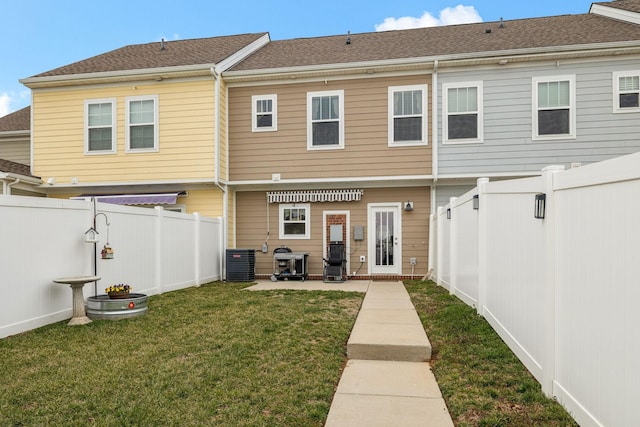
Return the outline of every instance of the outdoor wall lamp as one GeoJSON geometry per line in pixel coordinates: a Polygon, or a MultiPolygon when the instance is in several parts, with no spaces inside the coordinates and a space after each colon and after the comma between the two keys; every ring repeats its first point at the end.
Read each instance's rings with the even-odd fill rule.
{"type": "Polygon", "coordinates": [[[473,196],[472,202],[472,206],[474,210],[478,210],[479,208],[479,194],[478,196],[477,194],[473,196]]]}
{"type": "Polygon", "coordinates": [[[446,212],[446,215],[447,219],[451,219],[451,210],[449,207],[446,212]]]}
{"type": "Polygon", "coordinates": [[[404,203],[404,211],[410,212],[408,211],[413,211],[413,202],[409,201],[408,201],[404,203]]]}
{"type": "Polygon", "coordinates": [[[535,195],[535,197],[534,218],[540,219],[544,219],[545,217],[546,194],[542,193],[540,193],[535,195]]]}

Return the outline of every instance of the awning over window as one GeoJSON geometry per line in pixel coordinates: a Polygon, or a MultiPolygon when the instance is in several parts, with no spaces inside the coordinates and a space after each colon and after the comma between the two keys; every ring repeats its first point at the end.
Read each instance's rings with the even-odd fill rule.
{"type": "Polygon", "coordinates": [[[72,197],[72,199],[80,200],[93,197],[99,202],[106,203],[126,205],[152,205],[175,204],[179,193],[144,194],[134,194],[112,195],[85,195],[76,197],[72,197]]]}
{"type": "Polygon", "coordinates": [[[348,202],[361,200],[364,191],[360,189],[345,189],[343,190],[311,190],[289,191],[267,192],[268,203],[293,203],[316,202],[348,202]]]}

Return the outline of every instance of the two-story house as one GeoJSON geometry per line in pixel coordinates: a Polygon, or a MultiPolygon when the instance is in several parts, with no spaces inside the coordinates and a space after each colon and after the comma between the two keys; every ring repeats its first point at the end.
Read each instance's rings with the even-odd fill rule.
{"type": "Polygon", "coordinates": [[[31,114],[32,172],[42,178],[48,195],[61,198],[95,196],[100,200],[145,206],[161,204],[168,208],[200,213],[209,216],[224,216],[226,195],[222,179],[226,174],[225,121],[226,90],[219,74],[269,41],[268,33],[258,33],[127,46],[116,50],[39,74],[20,81],[32,90],[31,114]]]}
{"type": "Polygon", "coordinates": [[[231,245],[258,249],[256,267],[258,275],[272,272],[272,250],[281,246],[309,254],[309,273],[315,277],[321,276],[330,241],[346,244],[347,275],[393,277],[426,275],[432,155],[431,118],[432,62],[421,60],[430,43],[427,30],[410,30],[273,41],[223,74],[228,87],[229,139],[229,188],[233,196],[231,245]],[[331,225],[342,226],[340,234],[332,236],[331,225]]]}

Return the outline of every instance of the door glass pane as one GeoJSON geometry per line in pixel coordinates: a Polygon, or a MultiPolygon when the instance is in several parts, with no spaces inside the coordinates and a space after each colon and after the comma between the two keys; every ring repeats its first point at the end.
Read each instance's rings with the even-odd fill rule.
{"type": "Polygon", "coordinates": [[[393,254],[394,244],[393,246],[394,238],[393,234],[394,226],[394,217],[393,212],[388,211],[386,212],[376,212],[375,216],[376,232],[376,248],[375,261],[377,266],[394,266],[393,254]]]}

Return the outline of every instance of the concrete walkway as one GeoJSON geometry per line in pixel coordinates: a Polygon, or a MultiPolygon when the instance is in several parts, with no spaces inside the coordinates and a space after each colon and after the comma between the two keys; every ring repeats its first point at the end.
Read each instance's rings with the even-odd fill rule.
{"type": "Polygon", "coordinates": [[[348,361],[337,388],[325,426],[330,427],[421,426],[452,427],[453,423],[428,362],[431,356],[431,346],[414,307],[402,282],[349,281],[344,283],[326,283],[313,281],[299,282],[290,281],[270,282],[265,281],[246,289],[253,290],[282,289],[317,290],[337,290],[367,292],[347,344],[348,361]]]}

